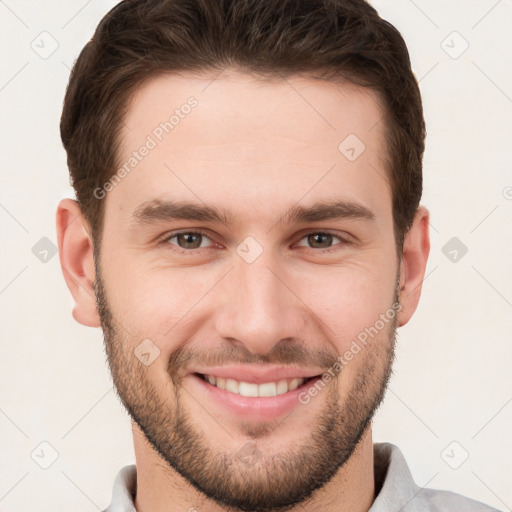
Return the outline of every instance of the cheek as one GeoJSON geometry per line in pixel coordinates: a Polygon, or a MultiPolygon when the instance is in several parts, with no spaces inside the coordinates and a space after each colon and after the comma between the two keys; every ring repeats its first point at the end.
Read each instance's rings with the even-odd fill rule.
{"type": "Polygon", "coordinates": [[[108,274],[108,279],[104,276],[108,293],[109,305],[116,318],[133,338],[140,339],[148,338],[156,342],[164,353],[171,352],[175,349],[173,340],[181,341],[191,321],[197,322],[202,310],[202,302],[219,278],[216,272],[195,268],[186,268],[164,269],[136,264],[136,256],[119,259],[116,265],[106,264],[105,274],[108,274]]]}
{"type": "MultiPolygon", "coordinates": [[[[375,272],[374,268],[358,268],[331,269],[321,279],[302,276],[301,295],[297,293],[307,305],[321,321],[316,320],[317,324],[321,326],[323,333],[335,348],[338,354],[348,350],[351,344],[359,335],[379,321],[380,316],[391,308],[394,296],[395,276],[390,272],[375,272]]],[[[378,327],[382,328],[379,322],[378,327]]]]}

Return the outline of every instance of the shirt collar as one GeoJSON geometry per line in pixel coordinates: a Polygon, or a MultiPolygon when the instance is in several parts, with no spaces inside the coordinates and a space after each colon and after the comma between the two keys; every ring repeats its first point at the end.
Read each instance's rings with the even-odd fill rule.
{"type": "Polygon", "coordinates": [[[128,465],[120,469],[114,481],[111,504],[104,512],[136,512],[134,499],[135,500],[137,481],[136,464],[128,465]]]}
{"type": "Polygon", "coordinates": [[[399,510],[403,512],[422,512],[430,510],[420,494],[423,489],[416,485],[406,461],[401,451],[395,444],[387,443],[374,443],[374,471],[377,496],[368,512],[387,512],[393,510],[399,510]]]}

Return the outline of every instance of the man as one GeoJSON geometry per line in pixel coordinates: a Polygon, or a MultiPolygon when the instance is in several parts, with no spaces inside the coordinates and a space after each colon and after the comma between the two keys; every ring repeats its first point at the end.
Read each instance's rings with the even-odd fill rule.
{"type": "Polygon", "coordinates": [[[84,325],[103,328],[108,359],[118,395],[132,418],[136,464],[120,469],[108,512],[233,511],[455,511],[490,511],[486,505],[447,491],[421,489],[414,483],[399,448],[389,443],[372,443],[371,420],[384,395],[393,362],[396,329],[408,322],[417,307],[429,251],[428,210],[420,205],[425,128],[419,90],[402,36],[364,0],[163,0],[159,1],[125,0],[106,15],[74,65],[64,103],[61,131],[77,201],[65,199],[58,206],[57,225],[62,269],[75,301],[73,317],[84,325]]]}

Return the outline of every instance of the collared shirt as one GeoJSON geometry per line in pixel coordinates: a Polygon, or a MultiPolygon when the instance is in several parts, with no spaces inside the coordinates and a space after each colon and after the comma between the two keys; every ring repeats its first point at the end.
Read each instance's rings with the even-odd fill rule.
{"type": "MultiPolygon", "coordinates": [[[[376,488],[381,488],[368,512],[499,512],[498,510],[480,502],[450,491],[422,488],[415,484],[407,464],[402,453],[398,447],[391,443],[374,443],[374,469],[376,488]]],[[[113,488],[112,501],[110,505],[104,512],[136,512],[134,501],[136,490],[136,465],[129,465],[122,468],[116,476],[113,488]]]]}

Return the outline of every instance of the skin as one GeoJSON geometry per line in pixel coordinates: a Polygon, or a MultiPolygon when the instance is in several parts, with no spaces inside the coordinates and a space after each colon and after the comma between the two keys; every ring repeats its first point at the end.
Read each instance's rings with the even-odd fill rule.
{"type": "Polygon", "coordinates": [[[120,163],[125,161],[172,112],[193,95],[199,104],[123,179],[106,195],[104,229],[99,260],[95,262],[90,228],[75,201],[64,198],[57,208],[57,229],[62,270],[75,302],[73,317],[85,326],[103,327],[108,358],[118,394],[131,415],[137,467],[137,511],[185,511],[193,506],[202,512],[232,510],[368,511],[375,497],[371,419],[382,398],[391,367],[396,328],[408,323],[418,304],[430,246],[428,228],[429,212],[421,205],[405,239],[401,260],[397,256],[393,228],[391,190],[384,164],[385,155],[383,112],[373,91],[298,76],[262,82],[231,68],[213,80],[212,76],[164,75],[144,83],[132,100],[121,135],[120,163]],[[215,358],[217,364],[240,363],[309,366],[323,373],[364,329],[374,324],[399,299],[401,310],[308,404],[299,404],[287,416],[274,421],[246,421],[210,402],[188,371],[215,358]],[[230,226],[211,221],[169,220],[141,224],[133,223],[133,211],[155,199],[186,200],[230,210],[236,222],[230,226]],[[282,219],[289,208],[334,200],[359,203],[374,213],[374,219],[347,218],[286,224],[282,219]],[[337,148],[348,134],[356,134],[367,149],[352,163],[337,148]],[[150,366],[142,365],[133,352],[144,339],[150,339],[161,352],[150,366]],[[249,264],[236,251],[248,235],[257,241],[263,253],[249,264]],[[184,238],[169,238],[176,230],[207,231],[200,248],[189,249],[184,238]],[[258,455],[241,460],[238,454],[249,447],[258,455]],[[335,236],[321,240],[307,235],[327,231],[335,236]]]}

